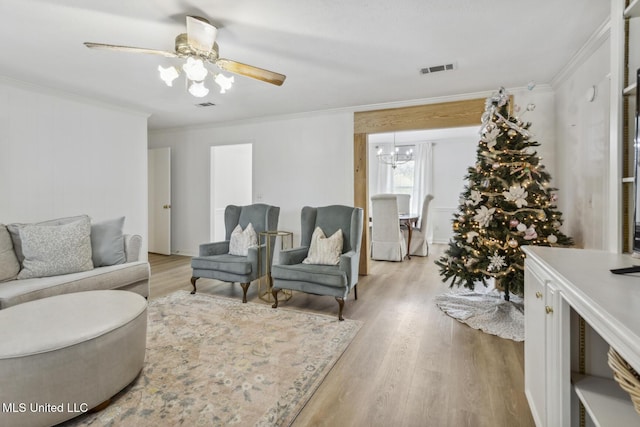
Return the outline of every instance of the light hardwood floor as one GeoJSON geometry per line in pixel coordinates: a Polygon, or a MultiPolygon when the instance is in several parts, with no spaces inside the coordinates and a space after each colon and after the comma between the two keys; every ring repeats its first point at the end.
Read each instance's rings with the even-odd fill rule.
{"type": "MultiPolygon", "coordinates": [[[[402,262],[372,262],[371,274],[360,277],[357,302],[351,294],[345,305],[344,318],[362,320],[362,329],[296,419],[293,426],[452,426],[494,427],[535,426],[524,394],[523,344],[500,338],[475,330],[443,314],[433,303],[434,296],[447,291],[449,286],[442,282],[433,262],[445,247],[441,245],[432,245],[430,257],[413,257],[402,262]]],[[[150,254],[152,299],[180,289],[191,289],[189,257],[150,254]]],[[[337,316],[338,305],[334,298],[295,293],[290,301],[281,303],[281,307],[312,311],[337,316]]],[[[201,278],[198,282],[198,292],[241,299],[242,291],[238,284],[233,285],[201,278]]],[[[253,282],[248,291],[248,302],[267,304],[257,297],[257,285],[253,282]]]]}

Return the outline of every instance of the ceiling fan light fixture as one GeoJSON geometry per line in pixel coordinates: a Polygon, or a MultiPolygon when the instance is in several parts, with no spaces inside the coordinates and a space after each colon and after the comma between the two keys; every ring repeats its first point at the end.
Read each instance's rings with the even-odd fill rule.
{"type": "Polygon", "coordinates": [[[208,71],[204,65],[203,61],[201,59],[190,57],[188,57],[185,63],[182,67],[185,72],[188,79],[197,82],[201,82],[207,77],[208,71]]]}
{"type": "Polygon", "coordinates": [[[165,82],[167,86],[171,87],[173,86],[173,82],[177,77],[178,79],[179,74],[175,67],[172,66],[165,68],[160,65],[159,64],[158,69],[158,70],[160,74],[160,78],[165,82]]]}
{"type": "Polygon", "coordinates": [[[205,86],[204,87],[204,82],[200,81],[201,82],[193,81],[189,84],[188,90],[190,94],[196,97],[200,98],[204,97],[209,93],[209,89],[205,86]]]}
{"type": "Polygon", "coordinates": [[[220,87],[220,93],[223,94],[228,90],[231,89],[232,86],[234,82],[234,76],[232,76],[228,77],[220,73],[215,75],[214,80],[216,84],[220,87]]]}

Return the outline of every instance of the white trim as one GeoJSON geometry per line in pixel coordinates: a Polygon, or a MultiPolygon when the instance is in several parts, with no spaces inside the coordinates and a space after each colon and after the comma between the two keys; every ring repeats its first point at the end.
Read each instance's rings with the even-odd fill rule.
{"type": "Polygon", "coordinates": [[[622,178],[622,162],[623,134],[622,130],[623,108],[622,96],[624,77],[624,20],[622,16],[625,3],[621,0],[611,0],[611,14],[613,18],[610,27],[610,103],[609,134],[608,195],[609,193],[608,208],[605,212],[604,222],[607,228],[604,245],[605,249],[611,252],[622,252],[623,243],[622,232],[622,187],[621,182],[622,178]]]}

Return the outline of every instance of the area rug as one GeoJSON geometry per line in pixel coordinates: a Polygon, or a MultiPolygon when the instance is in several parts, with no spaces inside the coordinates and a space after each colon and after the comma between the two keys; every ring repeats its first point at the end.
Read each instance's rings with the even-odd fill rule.
{"type": "Polygon", "coordinates": [[[491,288],[487,289],[480,283],[474,291],[466,290],[452,291],[435,297],[435,303],[443,312],[475,329],[504,338],[516,341],[524,341],[524,307],[522,298],[515,295],[510,295],[510,301],[504,301],[503,293],[491,288]]]}
{"type": "Polygon", "coordinates": [[[229,426],[289,426],[361,328],[361,322],[352,320],[338,321],[337,317],[272,307],[261,303],[248,303],[202,294],[191,295],[185,290],[149,302],[146,361],[143,370],[134,383],[121,392],[108,407],[100,412],[85,414],[64,424],[68,426],[229,426]]]}

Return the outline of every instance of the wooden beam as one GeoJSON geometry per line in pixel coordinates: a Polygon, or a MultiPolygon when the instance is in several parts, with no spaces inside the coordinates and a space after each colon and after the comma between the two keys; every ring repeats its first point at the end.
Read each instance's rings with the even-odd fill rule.
{"type": "Polygon", "coordinates": [[[375,133],[398,131],[447,128],[480,125],[482,112],[484,111],[485,99],[478,99],[466,100],[399,108],[360,112],[355,113],[354,120],[354,134],[364,133],[368,134],[375,133]]]}
{"type": "Polygon", "coordinates": [[[363,221],[364,229],[363,229],[360,261],[359,268],[360,274],[367,275],[369,270],[370,258],[370,239],[369,232],[368,193],[367,178],[368,174],[367,163],[367,134],[354,134],[354,206],[362,208],[364,212],[363,221]]]}

